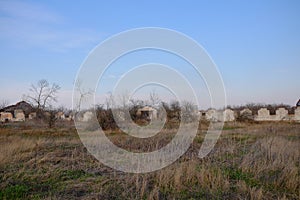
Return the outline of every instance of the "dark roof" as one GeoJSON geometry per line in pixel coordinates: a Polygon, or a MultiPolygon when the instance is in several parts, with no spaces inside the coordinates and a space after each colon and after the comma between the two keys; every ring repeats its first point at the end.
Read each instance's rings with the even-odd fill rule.
{"type": "Polygon", "coordinates": [[[18,104],[8,106],[4,108],[1,109],[0,112],[9,112],[13,113],[15,111],[13,110],[19,109],[23,110],[25,114],[30,114],[28,113],[34,112],[34,108],[28,103],[25,101],[21,101],[17,103],[18,104]]]}
{"type": "Polygon", "coordinates": [[[298,108],[300,105],[300,99],[299,99],[296,105],[298,108]]]}

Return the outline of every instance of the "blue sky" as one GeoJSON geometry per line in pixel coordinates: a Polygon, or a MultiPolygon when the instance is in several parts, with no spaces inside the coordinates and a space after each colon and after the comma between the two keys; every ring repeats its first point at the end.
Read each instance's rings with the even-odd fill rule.
{"type": "Polygon", "coordinates": [[[10,103],[14,103],[21,99],[22,94],[26,93],[31,83],[43,78],[59,84],[62,88],[59,96],[60,104],[70,107],[73,84],[79,67],[88,54],[97,44],[111,36],[125,30],[142,27],[160,27],[172,29],[183,33],[194,39],[205,48],[218,67],[223,78],[227,94],[228,104],[243,104],[251,102],[270,103],[285,103],[294,105],[299,98],[300,74],[300,1],[294,1],[172,1],[55,1],[10,1],[0,1],[0,56],[1,76],[0,81],[1,99],[7,99],[10,103]]]}

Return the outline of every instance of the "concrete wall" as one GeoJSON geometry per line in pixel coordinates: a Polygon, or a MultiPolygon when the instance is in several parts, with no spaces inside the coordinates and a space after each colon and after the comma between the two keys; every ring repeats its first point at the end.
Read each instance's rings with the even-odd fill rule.
{"type": "Polygon", "coordinates": [[[0,115],[0,120],[1,122],[12,121],[13,119],[13,115],[9,112],[1,112],[0,115]]]}
{"type": "Polygon", "coordinates": [[[216,121],[218,119],[218,115],[216,110],[214,109],[210,109],[206,112],[205,116],[206,120],[212,121],[216,121]]]}
{"type": "Polygon", "coordinates": [[[15,109],[17,110],[14,110],[14,118],[15,116],[14,121],[25,121],[25,115],[23,111],[24,110],[19,109],[15,109]]]}
{"type": "Polygon", "coordinates": [[[138,109],[136,114],[138,115],[136,116],[140,116],[144,113],[146,113],[146,115],[150,118],[148,119],[154,120],[158,118],[159,116],[158,111],[156,109],[149,106],[145,106],[145,107],[138,109]]]}
{"type": "Polygon", "coordinates": [[[253,119],[256,121],[299,121],[300,123],[300,107],[295,108],[295,114],[293,115],[289,115],[288,112],[289,111],[284,108],[278,108],[276,111],[275,115],[271,115],[269,110],[266,108],[262,108],[258,110],[258,114],[254,115],[251,110],[246,108],[246,109],[241,110],[239,113],[235,113],[235,111],[230,109],[225,109],[222,114],[222,112],[214,109],[210,109],[206,111],[202,111],[201,113],[205,113],[203,118],[209,121],[220,121],[224,119],[225,123],[227,121],[235,121],[236,119],[236,115],[239,114],[239,116],[248,117],[249,119],[253,119]]]}
{"type": "Polygon", "coordinates": [[[233,110],[229,109],[225,109],[224,112],[224,120],[227,121],[235,121],[236,117],[235,119],[235,112],[233,110]]]}
{"type": "Polygon", "coordinates": [[[287,110],[284,108],[280,108],[276,110],[276,120],[280,120],[278,121],[284,120],[288,120],[290,119],[288,114],[288,110],[287,110]]]}
{"type": "Polygon", "coordinates": [[[213,109],[211,109],[205,112],[205,119],[209,121],[234,121],[236,119],[235,114],[235,112],[234,111],[230,109],[225,109],[224,111],[220,111],[213,109]]]}
{"type": "Polygon", "coordinates": [[[262,108],[258,110],[258,114],[254,119],[257,121],[269,121],[271,119],[270,115],[270,111],[266,108],[262,108]]]}
{"type": "Polygon", "coordinates": [[[295,109],[294,120],[296,121],[300,121],[300,107],[297,107],[296,111],[295,109]]]}
{"type": "MultiPolygon", "coordinates": [[[[254,116],[250,109],[246,109],[242,110],[238,113],[233,110],[229,109],[225,109],[224,111],[219,111],[215,109],[210,109],[206,111],[199,112],[202,118],[210,121],[236,121],[236,115],[243,116],[249,116],[256,121],[300,121],[300,107],[295,108],[295,114],[291,115],[288,114],[288,110],[284,108],[278,108],[275,113],[275,115],[270,115],[270,111],[266,108],[262,108],[258,110],[258,114],[254,116]]],[[[25,115],[23,110],[18,109],[14,111],[14,116],[9,112],[0,112],[0,122],[13,121],[25,121],[25,115]]],[[[81,121],[89,121],[92,117],[92,112],[88,111],[79,117],[81,121]]],[[[58,112],[55,117],[66,120],[72,120],[74,116],[70,115],[69,117],[65,117],[64,112],[58,112]]],[[[149,115],[150,119],[156,119],[159,113],[154,109],[149,111],[149,115]]],[[[30,113],[28,117],[30,119],[36,118],[36,113],[30,113]]],[[[49,114],[48,112],[44,115],[49,114]]]]}
{"type": "MultiPolygon", "coordinates": [[[[21,122],[27,120],[27,119],[32,120],[36,118],[38,113],[34,112],[28,114],[28,118],[26,118],[24,111],[21,109],[16,109],[13,111],[13,115],[11,112],[1,112],[0,117],[0,122],[21,122]]],[[[69,120],[67,121],[73,120],[73,115],[69,115],[68,118],[66,118],[64,113],[62,112],[57,112],[55,115],[56,118],[58,119],[65,120],[69,120]]],[[[45,112],[44,115],[48,117],[50,116],[50,114],[49,112],[45,112]]]]}
{"type": "MultiPolygon", "coordinates": [[[[266,108],[262,108],[258,111],[258,115],[253,118],[257,121],[291,121],[295,119],[296,118],[292,115],[289,115],[287,110],[284,108],[278,108],[275,115],[270,115],[270,111],[266,108]]],[[[295,111],[296,113],[296,110],[295,111]]]]}
{"type": "Polygon", "coordinates": [[[87,122],[91,120],[93,116],[93,112],[89,111],[88,111],[84,113],[83,116],[82,120],[83,122],[87,122]]]}
{"type": "Polygon", "coordinates": [[[240,115],[252,115],[252,111],[250,109],[246,108],[240,111],[240,115]]]}

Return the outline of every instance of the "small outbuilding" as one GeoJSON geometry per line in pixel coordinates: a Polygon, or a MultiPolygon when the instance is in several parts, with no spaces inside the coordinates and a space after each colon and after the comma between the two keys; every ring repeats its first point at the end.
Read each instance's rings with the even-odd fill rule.
{"type": "Polygon", "coordinates": [[[13,120],[13,115],[9,112],[0,112],[0,121],[3,122],[8,122],[13,120]]]}
{"type": "Polygon", "coordinates": [[[137,116],[139,116],[143,118],[146,118],[151,120],[153,119],[157,119],[157,115],[158,113],[156,109],[152,107],[148,106],[145,106],[145,107],[138,109],[137,114],[137,116]]]}
{"type": "MultiPolygon", "coordinates": [[[[9,112],[14,116],[12,117],[18,118],[14,115],[16,114],[21,112],[21,110],[24,114],[26,118],[28,117],[30,113],[35,112],[35,109],[28,103],[24,101],[21,101],[15,104],[16,105],[11,105],[4,108],[0,109],[0,112],[9,112]],[[17,111],[17,112],[14,111],[18,110],[17,111]]],[[[22,114],[18,117],[23,118],[22,114]]]]}

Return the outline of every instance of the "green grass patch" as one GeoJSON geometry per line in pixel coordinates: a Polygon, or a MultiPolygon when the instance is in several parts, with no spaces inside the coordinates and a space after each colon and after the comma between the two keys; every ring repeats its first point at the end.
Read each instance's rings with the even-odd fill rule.
{"type": "Polygon", "coordinates": [[[24,184],[19,184],[15,185],[8,185],[7,187],[0,191],[0,199],[25,199],[28,195],[29,190],[30,190],[29,186],[28,186],[24,184]]]}
{"type": "Polygon", "coordinates": [[[204,141],[204,137],[200,136],[196,136],[194,140],[196,143],[202,143],[204,141]]]}
{"type": "Polygon", "coordinates": [[[72,180],[86,177],[90,177],[92,175],[90,174],[89,174],[82,170],[65,170],[67,171],[63,171],[61,174],[60,179],[63,180],[72,180]]]}
{"type": "Polygon", "coordinates": [[[258,180],[255,179],[253,174],[244,172],[240,169],[236,168],[226,168],[223,170],[225,175],[229,177],[229,179],[234,180],[240,180],[245,181],[246,184],[251,187],[256,187],[261,185],[258,180]]]}

